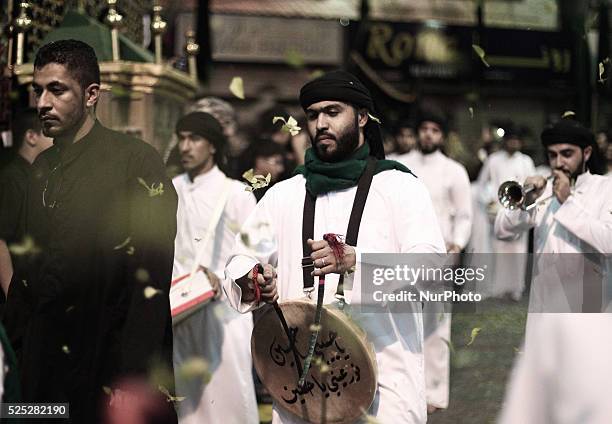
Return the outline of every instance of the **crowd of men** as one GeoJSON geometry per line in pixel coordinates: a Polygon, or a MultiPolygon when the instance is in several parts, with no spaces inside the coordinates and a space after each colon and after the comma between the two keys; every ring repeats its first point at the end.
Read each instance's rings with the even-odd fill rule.
{"type": "MultiPolygon", "coordinates": [[[[612,318],[606,314],[586,315],[582,312],[609,312],[612,240],[612,149],[603,132],[596,137],[570,115],[544,130],[541,137],[549,168],[542,172],[522,150],[521,134],[507,127],[500,150],[483,152],[479,177],[472,182],[464,165],[444,154],[450,128],[444,112],[425,107],[410,121],[399,121],[394,140],[384,140],[372,95],[356,77],[344,71],[331,71],[305,84],[298,96],[305,118],[298,121],[302,132],[292,136],[274,116],[289,117],[285,109],[274,107],[261,113],[253,143],[242,143],[235,114],[228,102],[208,97],[195,102],[176,123],[173,148],[165,159],[147,143],[104,127],[94,113],[100,94],[100,73],[95,53],[86,43],[65,39],[42,46],[35,58],[33,85],[37,107],[16,114],[13,135],[17,146],[15,158],[0,173],[0,283],[6,299],[2,306],[0,392],[4,402],[69,402],[71,422],[146,423],[259,423],[250,345],[254,317],[262,306],[304,297],[303,258],[312,259],[312,278],[325,278],[324,304],[335,303],[341,285],[348,305],[360,302],[363,253],[493,253],[490,277],[480,291],[487,296],[521,300],[525,287],[529,230],[533,228],[537,270],[531,288],[529,316],[525,350],[514,373],[501,419],[505,423],[603,423],[612,419],[605,389],[610,383],[597,375],[612,371],[608,362],[585,363],[588,349],[612,350],[612,318]],[[173,286],[200,273],[210,285],[214,300],[186,305],[192,312],[178,320],[170,301],[173,286]],[[525,201],[538,207],[512,210],[501,208],[496,195],[500,184],[511,179],[533,187],[525,201]],[[250,167],[255,175],[272,176],[266,186],[249,191],[239,176],[250,167]],[[346,234],[356,223],[357,239],[344,244],[340,256],[325,234],[346,234]],[[305,240],[306,207],[311,202],[312,235],[305,240]],[[568,254],[572,265],[563,267],[548,254],[568,254]],[[562,355],[558,352],[572,344],[570,333],[585,340],[562,355]],[[364,174],[369,178],[362,203],[357,201],[364,174]],[[578,386],[598,400],[569,393],[578,386]],[[562,318],[549,312],[575,312],[562,318]]],[[[429,414],[449,407],[451,304],[427,303],[406,314],[389,309],[382,313],[350,312],[374,347],[379,382],[369,413],[382,423],[425,423],[429,414]]],[[[273,423],[304,422],[274,403],[273,423]]]]}

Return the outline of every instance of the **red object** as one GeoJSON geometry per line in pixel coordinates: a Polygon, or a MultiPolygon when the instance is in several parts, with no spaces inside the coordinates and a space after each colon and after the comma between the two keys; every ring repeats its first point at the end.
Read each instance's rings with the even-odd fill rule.
{"type": "MultiPolygon", "coordinates": [[[[184,312],[197,305],[207,301],[215,296],[213,290],[208,292],[204,293],[188,302],[182,304],[171,309],[171,315],[173,318],[178,316],[184,312]]],[[[177,278],[171,282],[171,287],[190,276],[190,274],[186,274],[177,278]]]]}
{"type": "Polygon", "coordinates": [[[342,263],[344,256],[344,248],[345,244],[342,240],[339,235],[332,233],[324,234],[323,239],[327,241],[338,263],[342,263]]]}
{"type": "Polygon", "coordinates": [[[261,289],[258,283],[257,279],[260,272],[259,269],[260,268],[260,264],[258,264],[253,267],[253,274],[252,281],[254,286],[255,294],[255,298],[257,302],[260,302],[261,298],[261,289]]]}

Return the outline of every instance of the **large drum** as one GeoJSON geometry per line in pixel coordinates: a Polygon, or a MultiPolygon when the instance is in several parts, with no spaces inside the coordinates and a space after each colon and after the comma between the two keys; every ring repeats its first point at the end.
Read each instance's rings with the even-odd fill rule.
{"type": "Polygon", "coordinates": [[[251,341],[252,354],[256,371],[278,406],[311,423],[353,423],[365,413],[371,405],[376,391],[377,384],[375,352],[366,339],[365,334],[346,314],[332,305],[323,306],[320,328],[310,370],[302,388],[298,387],[299,374],[308,352],[308,347],[315,315],[316,305],[307,300],[283,302],[280,306],[295,344],[294,350],[275,310],[271,307],[262,313],[254,328],[251,341]]]}

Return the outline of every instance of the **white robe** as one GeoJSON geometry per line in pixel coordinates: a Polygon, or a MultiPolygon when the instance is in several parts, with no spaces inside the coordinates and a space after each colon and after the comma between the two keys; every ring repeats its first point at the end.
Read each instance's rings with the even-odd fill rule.
{"type": "MultiPolygon", "coordinates": [[[[253,324],[251,314],[240,315],[234,310],[224,297],[212,302],[174,327],[174,363],[177,395],[186,397],[178,406],[179,421],[184,424],[219,423],[230,424],[259,423],[258,412],[252,375],[252,363],[250,351],[250,338],[253,324]],[[194,357],[203,359],[209,364],[210,381],[205,385],[200,378],[184,379],[178,373],[182,364],[194,357]]],[[[185,173],[172,179],[178,195],[177,229],[173,278],[191,272],[199,241],[208,228],[210,217],[220,197],[222,190],[226,188],[224,175],[216,166],[191,182],[185,173]]],[[[222,280],[226,261],[230,254],[236,233],[256,204],[254,196],[245,190],[245,185],[236,180],[229,184],[230,192],[220,219],[205,251],[201,264],[214,272],[222,280]]]]}
{"type": "MultiPolygon", "coordinates": [[[[414,150],[395,159],[410,168],[426,186],[431,196],[435,211],[446,243],[452,243],[463,249],[469,241],[472,223],[472,198],[469,178],[464,166],[438,151],[430,154],[424,154],[420,151],[414,150]]],[[[449,403],[450,355],[448,344],[451,340],[451,324],[450,303],[445,307],[444,303],[428,302],[425,306],[424,322],[425,344],[425,367],[427,403],[438,408],[447,408],[449,403]]]]}
{"type": "MultiPolygon", "coordinates": [[[[500,421],[503,424],[548,422],[562,424],[602,424],[611,422],[612,410],[609,394],[611,388],[612,322],[611,312],[612,286],[612,178],[586,173],[578,177],[573,194],[561,205],[555,197],[530,211],[502,211],[498,213],[495,224],[496,235],[511,238],[535,225],[535,241],[536,265],[530,300],[530,311],[540,312],[580,310],[582,302],[582,288],[587,274],[601,281],[601,308],[609,312],[600,314],[569,314],[535,313],[528,316],[524,354],[520,356],[512,377],[500,421]]],[[[552,193],[550,181],[540,199],[547,197],[552,193]]]]}
{"type": "MultiPolygon", "coordinates": [[[[375,174],[362,217],[356,250],[357,262],[356,270],[345,279],[345,294],[348,305],[359,305],[361,301],[361,279],[362,253],[406,253],[445,252],[444,244],[429,196],[423,184],[411,175],[395,170],[375,174]]],[[[369,314],[353,312],[352,317],[366,332],[369,341],[374,345],[378,369],[378,388],[374,406],[370,411],[381,424],[422,423],[426,422],[426,407],[422,349],[423,345],[423,330],[419,304],[413,304],[415,313],[378,312],[369,314]]],[[[277,268],[279,301],[304,298],[301,267],[302,247],[301,237],[303,208],[305,193],[305,179],[301,174],[273,186],[258,204],[243,229],[265,228],[273,242],[267,245],[268,249],[252,249],[245,245],[240,237],[236,238],[235,254],[228,263],[224,287],[233,306],[240,311],[247,311],[253,308],[253,304],[241,303],[241,291],[235,280],[245,275],[257,262],[270,263],[277,268]]],[[[313,237],[319,241],[325,233],[345,234],[356,190],[354,186],[348,189],[317,196],[313,237]]],[[[333,303],[338,281],[337,273],[326,276],[324,303],[333,303]]],[[[275,404],[273,414],[273,423],[295,423],[301,421],[281,410],[275,404]]],[[[250,243],[255,244],[264,237],[254,236],[250,243]]]]}
{"type": "MultiPolygon", "coordinates": [[[[495,277],[486,279],[484,287],[479,287],[479,292],[490,297],[500,297],[508,293],[515,299],[519,299],[524,289],[528,247],[528,234],[523,234],[519,237],[510,241],[504,241],[496,239],[493,234],[493,227],[492,222],[488,225],[491,236],[492,252],[474,252],[478,253],[495,253],[488,275],[495,277]]],[[[499,187],[504,181],[513,180],[523,184],[526,177],[537,175],[532,158],[518,151],[511,155],[504,150],[492,153],[486,160],[479,175],[478,182],[479,193],[478,198],[482,206],[486,208],[489,203],[493,202],[497,208],[501,208],[497,195],[499,187]]]]}
{"type": "MultiPolygon", "coordinates": [[[[612,251],[612,178],[591,174],[587,172],[578,177],[572,195],[561,205],[555,196],[528,212],[519,210],[511,211],[503,210],[498,213],[495,223],[495,233],[498,238],[512,240],[528,229],[534,227],[534,251],[536,255],[536,261],[530,297],[530,312],[580,312],[582,305],[583,276],[600,275],[602,284],[602,298],[605,303],[601,305],[605,310],[608,301],[612,299],[610,255],[612,251]]],[[[548,198],[552,193],[552,183],[550,181],[539,199],[548,198]]]]}
{"type": "Polygon", "coordinates": [[[612,403],[609,398],[612,387],[612,315],[607,314],[541,314],[527,335],[526,346],[534,346],[534,348],[527,347],[519,357],[511,378],[500,418],[498,424],[540,424],[544,423],[565,424],[609,424],[612,420],[612,403]]]}

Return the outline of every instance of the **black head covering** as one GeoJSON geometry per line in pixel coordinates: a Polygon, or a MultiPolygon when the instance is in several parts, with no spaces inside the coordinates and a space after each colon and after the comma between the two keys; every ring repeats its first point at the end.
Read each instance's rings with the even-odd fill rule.
{"type": "Polygon", "coordinates": [[[205,138],[214,146],[216,151],[214,155],[215,161],[217,165],[224,165],[224,154],[227,144],[227,140],[223,132],[223,129],[219,121],[210,114],[205,112],[197,111],[188,114],[179,119],[176,125],[176,131],[177,135],[181,132],[186,131],[191,132],[205,138]]]}
{"type": "Polygon", "coordinates": [[[424,109],[419,112],[417,121],[416,126],[416,130],[418,133],[418,130],[423,123],[428,121],[433,122],[439,125],[443,133],[446,134],[448,133],[448,122],[445,116],[441,112],[431,109],[424,109]]]}
{"type": "Polygon", "coordinates": [[[569,118],[564,118],[557,123],[544,129],[541,135],[541,139],[542,143],[545,147],[550,145],[563,143],[572,144],[584,149],[585,147],[594,145],[595,141],[593,133],[588,129],[583,126],[576,120],[569,118]]]}
{"type": "MultiPolygon", "coordinates": [[[[368,110],[369,114],[375,115],[376,111],[373,99],[367,87],[355,76],[345,71],[339,70],[329,72],[307,83],[301,88],[299,98],[301,106],[305,110],[312,104],[322,101],[339,101],[352,104],[360,108],[364,108],[368,110]]],[[[381,131],[378,123],[370,117],[364,129],[365,137],[370,146],[371,155],[379,159],[384,159],[384,151],[381,131]]]]}

